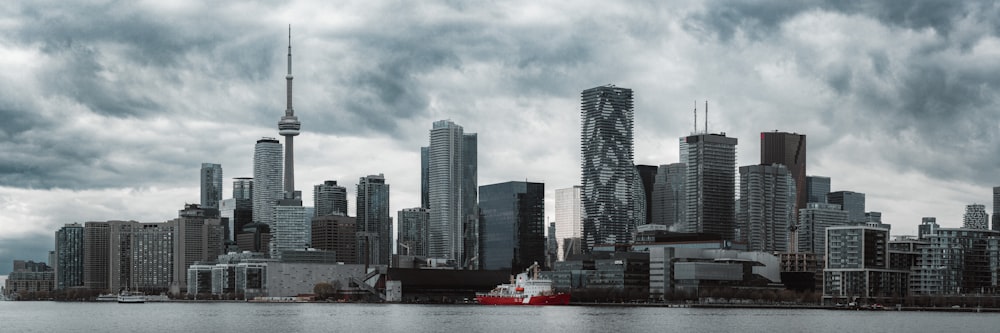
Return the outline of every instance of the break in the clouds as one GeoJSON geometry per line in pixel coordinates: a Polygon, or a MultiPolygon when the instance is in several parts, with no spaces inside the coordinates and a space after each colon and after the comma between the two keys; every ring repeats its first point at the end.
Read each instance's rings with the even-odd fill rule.
{"type": "Polygon", "coordinates": [[[553,190],[579,183],[579,92],[608,82],[636,90],[636,164],[663,164],[677,161],[677,138],[693,131],[692,102],[709,100],[709,128],[739,138],[739,165],[758,163],[758,132],[776,130],[806,133],[809,141],[809,173],[833,177],[833,189],[866,192],[868,210],[881,211],[896,233],[913,233],[921,216],[937,216],[945,226],[958,226],[964,204],[990,202],[989,186],[1000,185],[1000,121],[1000,62],[1000,6],[992,2],[923,1],[874,3],[845,1],[574,2],[570,3],[495,2],[244,2],[225,4],[190,2],[36,1],[13,3],[0,8],[0,198],[0,273],[7,271],[12,258],[46,260],[38,242],[51,243],[51,234],[64,223],[123,218],[149,222],[171,219],[185,202],[198,202],[197,170],[201,162],[222,163],[226,178],[251,175],[252,144],[261,136],[277,136],[276,123],[283,111],[287,23],[292,25],[295,109],[303,125],[296,149],[297,185],[311,201],[310,186],[331,178],[353,190],[359,176],[383,173],[392,187],[392,211],[419,205],[419,147],[426,144],[431,121],[449,118],[479,135],[479,184],[525,179],[546,182],[551,209],[553,190]]]}

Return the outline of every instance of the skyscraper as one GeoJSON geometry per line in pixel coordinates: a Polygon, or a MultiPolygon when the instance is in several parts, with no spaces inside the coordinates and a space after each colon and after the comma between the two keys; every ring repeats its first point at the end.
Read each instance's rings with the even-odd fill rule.
{"type": "Polygon", "coordinates": [[[174,232],[173,261],[173,277],[176,286],[182,290],[186,289],[187,283],[187,269],[197,261],[208,262],[216,260],[217,256],[225,253],[225,234],[221,219],[207,214],[206,210],[197,205],[185,205],[184,209],[179,211],[177,218],[167,222],[174,232]]]}
{"type": "Polygon", "coordinates": [[[111,225],[107,222],[85,222],[84,227],[84,284],[85,288],[93,290],[105,291],[109,290],[109,267],[110,231],[111,225]]]}
{"type": "MultiPolygon", "coordinates": [[[[227,233],[227,241],[235,242],[238,234],[242,233],[245,226],[249,224],[253,223],[253,203],[252,199],[253,187],[253,179],[246,177],[233,178],[233,198],[225,199],[220,202],[219,208],[221,217],[228,220],[226,225],[227,233]]],[[[244,251],[250,249],[240,249],[244,251]]]]}
{"type": "Polygon", "coordinates": [[[270,225],[273,221],[273,208],[279,199],[283,199],[282,174],[282,147],[277,139],[264,137],[256,142],[254,156],[254,165],[253,208],[253,218],[255,222],[270,225]]]}
{"type": "Polygon", "coordinates": [[[1000,186],[996,186],[998,187],[993,187],[993,205],[992,230],[996,231],[1000,231],[1000,186]]]}
{"type": "Polygon", "coordinates": [[[479,190],[482,228],[481,233],[481,243],[482,268],[489,270],[507,270],[511,272],[521,272],[535,262],[545,265],[544,184],[540,183],[511,181],[502,183],[481,186],[479,190]]]}
{"type": "Polygon", "coordinates": [[[357,251],[357,230],[355,218],[342,215],[324,215],[313,219],[311,225],[311,233],[312,247],[322,250],[330,251],[334,251],[337,261],[347,264],[358,264],[357,251]]]}
{"type": "Polygon", "coordinates": [[[289,39],[287,61],[288,71],[286,77],[286,108],[285,113],[278,124],[279,134],[285,137],[284,184],[284,198],[294,199],[295,192],[294,185],[294,137],[298,135],[301,124],[298,119],[294,114],[294,110],[292,106],[292,63],[291,48],[290,25],[289,28],[289,39]]]}
{"type": "Polygon", "coordinates": [[[963,228],[970,229],[974,229],[989,230],[988,220],[988,216],[985,209],[985,205],[979,204],[971,204],[966,206],[965,212],[963,218],[963,228]]]}
{"type": "Polygon", "coordinates": [[[826,228],[841,225],[845,225],[849,223],[848,216],[849,212],[842,210],[840,206],[836,204],[809,203],[806,208],[799,211],[799,226],[797,230],[797,245],[800,252],[816,253],[819,258],[819,256],[825,255],[826,233],[826,228]]]}
{"type": "Polygon", "coordinates": [[[55,250],[57,258],[55,262],[51,263],[55,269],[55,289],[62,290],[68,288],[84,286],[84,227],[78,223],[67,224],[56,232],[55,250]]]}
{"type": "Polygon", "coordinates": [[[273,209],[273,221],[270,227],[271,237],[269,245],[269,253],[272,258],[281,259],[284,251],[294,251],[305,250],[309,247],[311,239],[311,222],[313,215],[313,207],[304,207],[300,205],[282,205],[278,204],[273,209]]]}
{"type": "Polygon", "coordinates": [[[652,223],[653,214],[652,213],[652,207],[654,186],[658,171],[658,167],[651,165],[637,165],[636,168],[638,176],[641,181],[641,186],[640,188],[643,194],[643,200],[642,204],[644,212],[643,214],[645,218],[639,224],[648,224],[652,223]]]}
{"type": "Polygon", "coordinates": [[[430,132],[430,143],[428,147],[428,166],[427,177],[430,218],[428,225],[428,257],[450,259],[462,267],[477,267],[478,258],[476,253],[468,253],[470,249],[479,249],[475,242],[478,238],[478,218],[475,188],[477,163],[476,148],[467,146],[476,144],[476,134],[466,134],[461,126],[447,120],[433,122],[433,127],[430,132]]]}
{"type": "Polygon", "coordinates": [[[346,187],[338,186],[336,181],[328,180],[322,184],[314,185],[314,198],[315,216],[336,215],[346,216],[348,203],[346,187]]]}
{"type": "Polygon", "coordinates": [[[789,227],[793,226],[795,221],[794,214],[795,184],[789,170],[782,164],[754,165],[740,167],[740,187],[739,209],[737,213],[737,224],[741,240],[746,242],[748,251],[777,252],[787,252],[789,241],[789,227]]]}
{"type": "Polygon", "coordinates": [[[828,193],[827,198],[827,203],[840,205],[841,209],[848,212],[848,222],[865,222],[865,194],[851,191],[839,191],[828,193]]]}
{"type": "Polygon", "coordinates": [[[359,235],[359,258],[369,264],[376,265],[388,265],[391,259],[393,245],[392,238],[392,219],[389,214],[390,198],[390,188],[383,174],[361,177],[357,186],[357,205],[356,209],[357,231],[359,235]]]}
{"type": "Polygon", "coordinates": [[[569,254],[577,254],[582,252],[581,246],[583,231],[583,220],[584,212],[582,202],[582,186],[574,186],[569,188],[555,189],[555,225],[558,250],[557,249],[558,260],[563,261],[569,254]]]}
{"type": "Polygon", "coordinates": [[[429,213],[427,209],[420,207],[409,208],[398,211],[397,216],[397,221],[399,228],[397,241],[398,245],[397,249],[397,253],[401,255],[422,256],[426,256],[428,252],[427,246],[429,213]]]}
{"type": "Polygon", "coordinates": [[[219,209],[219,201],[223,199],[222,180],[223,175],[221,164],[202,163],[200,173],[201,203],[201,207],[219,209]]]}
{"type": "Polygon", "coordinates": [[[827,203],[827,195],[830,191],[831,187],[831,181],[830,177],[818,176],[806,176],[806,191],[808,194],[808,202],[823,203],[827,203]]]}
{"type": "Polygon", "coordinates": [[[581,94],[581,141],[582,199],[585,212],[583,227],[585,251],[589,252],[597,244],[630,244],[632,231],[641,222],[637,220],[635,196],[636,172],[633,161],[633,124],[634,120],[633,93],[631,89],[607,85],[584,90],[581,94]]]}
{"type": "Polygon", "coordinates": [[[686,163],[675,163],[659,166],[655,179],[652,200],[649,204],[651,208],[652,215],[651,222],[669,227],[676,226],[682,226],[686,221],[685,216],[686,204],[685,187],[686,167],[686,163]]]}
{"type": "Polygon", "coordinates": [[[688,136],[686,140],[687,155],[685,184],[686,206],[686,224],[677,231],[718,234],[725,240],[733,240],[735,227],[735,199],[736,151],[737,139],[728,137],[722,134],[700,134],[688,136]]]}
{"type": "Polygon", "coordinates": [[[421,208],[429,208],[430,204],[429,203],[429,147],[421,147],[421,208]]]}
{"type": "MultiPolygon", "coordinates": [[[[790,173],[795,182],[796,191],[795,198],[795,211],[806,207],[809,198],[808,196],[806,180],[807,144],[806,135],[802,134],[782,132],[761,132],[761,165],[783,164],[790,173]]],[[[793,216],[793,220],[798,219],[793,216]]]]}

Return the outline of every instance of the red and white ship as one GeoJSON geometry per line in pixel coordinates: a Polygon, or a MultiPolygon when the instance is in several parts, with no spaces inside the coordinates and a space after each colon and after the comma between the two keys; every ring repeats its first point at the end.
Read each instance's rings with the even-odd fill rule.
{"type": "Polygon", "coordinates": [[[478,303],[488,305],[567,305],[570,301],[570,294],[566,293],[558,293],[553,290],[551,280],[538,278],[538,272],[539,268],[536,262],[523,273],[519,273],[511,284],[501,284],[488,293],[477,293],[476,298],[478,303]],[[528,272],[533,274],[529,277],[528,272]]]}

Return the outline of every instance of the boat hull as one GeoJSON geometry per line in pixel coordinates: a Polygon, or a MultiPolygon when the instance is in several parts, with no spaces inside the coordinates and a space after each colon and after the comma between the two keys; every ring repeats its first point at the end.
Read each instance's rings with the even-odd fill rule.
{"type": "Polygon", "coordinates": [[[479,304],[488,305],[567,305],[570,301],[570,294],[560,293],[561,294],[549,295],[525,296],[504,296],[478,295],[476,298],[479,304]]]}

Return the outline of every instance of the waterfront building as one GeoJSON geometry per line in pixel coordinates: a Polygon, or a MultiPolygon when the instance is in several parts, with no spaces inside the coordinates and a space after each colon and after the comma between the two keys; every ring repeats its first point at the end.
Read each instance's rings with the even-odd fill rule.
{"type": "Polygon", "coordinates": [[[95,221],[84,223],[84,286],[88,289],[102,291],[109,291],[109,275],[110,267],[109,263],[110,257],[110,230],[111,226],[109,222],[99,222],[95,221]]]}
{"type": "Polygon", "coordinates": [[[568,255],[582,253],[581,243],[582,239],[583,231],[582,225],[584,212],[582,202],[582,187],[577,185],[569,188],[555,189],[555,218],[557,245],[558,260],[564,260],[568,255]]]}
{"type": "Polygon", "coordinates": [[[279,141],[273,138],[262,138],[256,142],[253,162],[254,174],[254,181],[252,195],[252,216],[254,223],[262,223],[270,226],[273,222],[273,210],[277,201],[283,198],[282,173],[282,147],[279,141]]]}
{"type": "Polygon", "coordinates": [[[354,264],[359,263],[357,255],[356,226],[356,218],[340,215],[324,215],[313,219],[311,227],[312,247],[316,249],[334,252],[338,261],[348,264],[354,264]]]}
{"type": "Polygon", "coordinates": [[[989,229],[988,216],[984,205],[980,204],[971,204],[966,206],[965,212],[963,218],[963,228],[970,229],[980,229],[985,230],[989,229]]]}
{"type": "Polygon", "coordinates": [[[843,210],[836,204],[808,203],[806,208],[799,211],[799,224],[796,232],[798,251],[803,252],[814,253],[821,258],[825,255],[826,247],[826,228],[835,226],[848,224],[848,212],[843,210]]]}
{"type": "Polygon", "coordinates": [[[584,251],[589,252],[596,244],[627,244],[636,225],[640,224],[636,200],[637,171],[634,166],[633,130],[634,122],[633,93],[631,89],[607,85],[584,90],[581,94],[581,144],[582,200],[585,213],[583,223],[583,239],[585,243],[584,251]]]}
{"type": "Polygon", "coordinates": [[[478,267],[478,243],[477,168],[477,136],[473,133],[465,133],[462,127],[448,120],[434,121],[430,134],[430,144],[428,148],[428,160],[427,175],[429,212],[428,235],[428,257],[453,260],[463,267],[474,269],[478,267]]]}
{"type": "Polygon", "coordinates": [[[906,269],[895,269],[890,266],[889,249],[889,229],[861,224],[848,225],[832,226],[826,229],[826,260],[824,272],[823,300],[825,304],[853,302],[857,301],[870,304],[897,300],[907,295],[910,270],[906,269]]]}
{"type": "Polygon", "coordinates": [[[393,221],[389,213],[390,201],[390,186],[386,182],[383,174],[360,177],[357,187],[356,227],[359,234],[359,258],[372,265],[388,265],[391,258],[393,246],[392,225],[393,221]]]}
{"type": "Polygon", "coordinates": [[[921,226],[923,232],[919,239],[927,244],[919,248],[920,253],[913,271],[913,276],[910,286],[910,293],[917,295],[977,294],[986,293],[993,293],[998,284],[996,273],[1000,265],[1000,232],[984,229],[956,228],[941,228],[933,221],[925,220],[921,226]]]}
{"type": "Polygon", "coordinates": [[[212,283],[211,290],[212,295],[222,295],[235,293],[236,289],[236,270],[237,264],[233,263],[218,263],[212,267],[211,272],[212,275],[211,280],[212,283]]]}
{"type": "MultiPolygon", "coordinates": [[[[760,165],[767,165],[780,164],[785,166],[794,182],[794,212],[806,207],[809,197],[807,185],[807,144],[806,135],[801,134],[773,131],[775,132],[761,132],[760,165]]],[[[794,213],[791,218],[792,225],[796,223],[797,217],[794,213]]]]}
{"type": "Polygon", "coordinates": [[[687,160],[682,162],[686,162],[685,190],[686,198],[686,223],[676,230],[683,232],[716,233],[729,240],[735,239],[734,231],[736,227],[735,218],[736,146],[739,140],[721,134],[700,134],[688,136],[685,143],[687,160]]]}
{"type": "Polygon", "coordinates": [[[848,212],[848,222],[865,222],[865,194],[851,191],[839,191],[835,192],[827,193],[827,203],[839,205],[841,209],[848,212]]]}
{"type": "Polygon", "coordinates": [[[654,183],[652,198],[650,203],[652,216],[651,223],[671,227],[682,226],[686,221],[685,215],[686,205],[685,185],[686,169],[686,163],[675,163],[659,166],[654,183]]]}
{"type": "Polygon", "coordinates": [[[740,187],[739,209],[737,213],[737,225],[740,241],[745,242],[749,251],[777,252],[787,252],[789,243],[789,229],[795,225],[795,182],[790,171],[781,163],[771,165],[753,165],[740,167],[740,187]]]}
{"type": "Polygon", "coordinates": [[[236,235],[236,246],[242,251],[248,251],[269,254],[271,235],[270,226],[262,223],[252,223],[244,226],[241,233],[236,235]]]}
{"type": "Polygon", "coordinates": [[[269,245],[269,253],[271,258],[280,259],[283,251],[298,250],[302,250],[308,248],[311,240],[311,222],[313,214],[313,207],[303,207],[300,205],[283,205],[279,204],[273,208],[273,222],[270,228],[271,233],[271,237],[269,245]]]}
{"type": "Polygon", "coordinates": [[[252,299],[255,297],[267,295],[267,268],[268,264],[265,262],[241,262],[236,265],[235,273],[236,271],[235,290],[238,295],[243,294],[245,299],[252,299]]]}
{"type": "Polygon", "coordinates": [[[504,270],[514,273],[521,272],[534,263],[545,264],[544,204],[544,183],[511,181],[497,184],[484,185],[479,188],[481,219],[481,255],[482,269],[491,270],[504,270]]]}
{"type": "Polygon", "coordinates": [[[233,178],[233,197],[219,202],[220,217],[226,219],[227,242],[235,242],[238,234],[242,233],[245,226],[253,223],[253,178],[245,177],[233,178]]]}
{"type": "Polygon", "coordinates": [[[223,191],[222,184],[223,174],[221,164],[206,163],[202,163],[200,173],[201,207],[208,209],[210,208],[219,209],[219,203],[223,198],[223,191]]]}
{"type": "Polygon", "coordinates": [[[187,284],[187,268],[196,262],[211,262],[219,255],[225,253],[224,241],[225,232],[220,218],[208,216],[205,210],[194,204],[187,204],[184,209],[179,211],[179,217],[167,222],[172,225],[174,232],[173,261],[173,270],[172,274],[175,281],[171,287],[171,292],[176,293],[186,290],[187,284]]]}
{"type": "Polygon", "coordinates": [[[822,176],[806,176],[806,191],[808,194],[808,198],[807,203],[811,202],[822,203],[827,203],[827,195],[831,189],[831,178],[822,176]]]}
{"type": "Polygon", "coordinates": [[[55,233],[55,245],[56,261],[52,263],[54,267],[55,281],[55,289],[60,290],[84,286],[84,227],[78,223],[67,224],[55,233]]]}
{"type": "Polygon", "coordinates": [[[429,214],[429,210],[420,207],[409,208],[398,211],[397,216],[397,222],[399,227],[396,253],[400,255],[417,256],[425,257],[428,252],[427,245],[429,214]]]}
{"type": "Polygon", "coordinates": [[[13,265],[13,269],[7,276],[2,289],[5,297],[12,299],[16,299],[20,296],[28,293],[47,292],[54,290],[55,274],[51,267],[43,263],[37,263],[32,261],[14,260],[13,265]]]}
{"type": "Polygon", "coordinates": [[[127,289],[133,291],[139,291],[148,294],[160,294],[169,290],[174,279],[174,252],[176,234],[176,225],[169,223],[147,223],[129,222],[120,224],[112,233],[112,239],[116,240],[111,251],[113,258],[118,259],[112,261],[112,290],[127,289]]]}
{"type": "Polygon", "coordinates": [[[780,281],[780,261],[775,255],[767,253],[714,248],[697,248],[687,247],[683,244],[670,244],[648,247],[649,291],[649,299],[662,300],[671,295],[699,295],[701,291],[721,288],[744,287],[753,287],[758,289],[766,287],[777,288],[780,281]]]}
{"type": "Polygon", "coordinates": [[[186,289],[189,297],[197,299],[198,295],[203,294],[208,294],[212,293],[212,270],[215,264],[195,264],[188,267],[186,271],[187,281],[186,289]]]}
{"type": "Polygon", "coordinates": [[[347,209],[348,205],[347,192],[346,188],[338,185],[337,181],[329,180],[322,184],[314,185],[314,200],[315,216],[336,215],[341,215],[346,216],[348,212],[347,209]]]}

